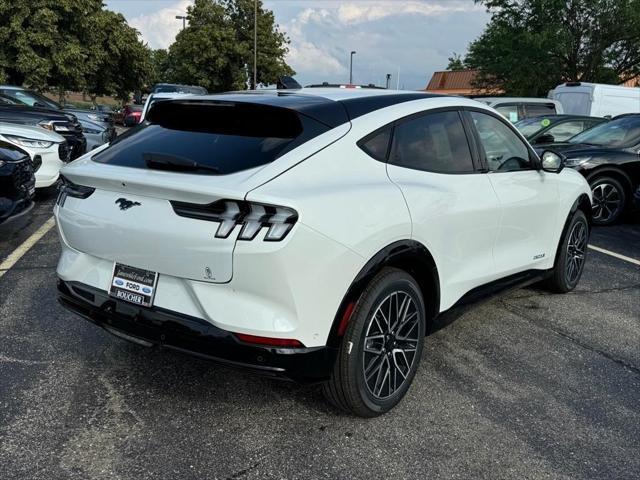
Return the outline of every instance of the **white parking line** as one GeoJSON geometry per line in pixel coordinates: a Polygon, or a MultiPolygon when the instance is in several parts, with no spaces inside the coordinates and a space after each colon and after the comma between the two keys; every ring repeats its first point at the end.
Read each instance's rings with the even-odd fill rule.
{"type": "Polygon", "coordinates": [[[50,217],[44,224],[9,255],[0,265],[0,278],[19,261],[21,257],[25,255],[45,234],[50,231],[55,224],[54,218],[50,217]]]}
{"type": "Polygon", "coordinates": [[[640,260],[639,260],[619,254],[602,248],[591,245],[588,245],[588,248],[601,253],[605,254],[636,265],[640,266],[640,260]]]}

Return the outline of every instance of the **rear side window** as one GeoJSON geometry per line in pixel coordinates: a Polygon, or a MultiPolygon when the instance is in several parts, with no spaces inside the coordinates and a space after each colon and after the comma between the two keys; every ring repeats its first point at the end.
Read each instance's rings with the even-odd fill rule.
{"type": "Polygon", "coordinates": [[[400,166],[413,169],[441,173],[466,173],[474,171],[471,155],[467,139],[459,113],[455,111],[447,111],[428,114],[402,122],[395,127],[390,163],[400,166]]]}
{"type": "Polygon", "coordinates": [[[128,167],[162,169],[198,174],[220,175],[229,174],[268,164],[294,148],[327,131],[329,127],[295,111],[279,107],[237,102],[205,101],[163,101],[157,103],[149,110],[146,123],[139,125],[131,134],[120,137],[104,150],[94,156],[93,160],[97,162],[128,167]]]}
{"type": "Polygon", "coordinates": [[[546,115],[552,115],[556,113],[555,104],[551,103],[537,103],[533,104],[525,104],[526,114],[527,118],[536,117],[546,115]]]}
{"type": "Polygon", "coordinates": [[[360,148],[366,153],[375,159],[381,161],[385,161],[387,156],[389,145],[391,138],[391,128],[389,127],[381,131],[373,134],[359,143],[360,148]]]}
{"type": "Polygon", "coordinates": [[[518,105],[514,104],[510,104],[508,105],[501,105],[494,107],[497,111],[511,122],[514,123],[520,120],[521,116],[519,113],[518,105]]]}

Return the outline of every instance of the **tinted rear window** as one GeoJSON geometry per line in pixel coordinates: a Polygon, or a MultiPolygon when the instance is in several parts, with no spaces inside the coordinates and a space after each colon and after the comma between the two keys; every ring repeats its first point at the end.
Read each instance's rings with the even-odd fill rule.
{"type": "Polygon", "coordinates": [[[107,148],[94,156],[93,160],[97,162],[136,168],[158,168],[157,162],[148,162],[154,157],[166,163],[194,163],[204,168],[188,171],[195,174],[229,174],[267,164],[307,141],[327,131],[328,127],[292,110],[276,107],[255,104],[215,101],[162,101],[153,105],[148,114],[146,122],[115,141],[107,148]]]}

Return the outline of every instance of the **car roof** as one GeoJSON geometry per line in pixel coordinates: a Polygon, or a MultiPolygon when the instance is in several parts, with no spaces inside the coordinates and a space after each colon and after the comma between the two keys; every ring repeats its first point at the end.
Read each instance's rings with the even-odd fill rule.
{"type": "Polygon", "coordinates": [[[476,97],[475,100],[487,103],[498,103],[496,102],[505,103],[558,103],[558,101],[554,99],[545,98],[529,97],[476,97]]]}
{"type": "Polygon", "coordinates": [[[548,115],[542,115],[534,117],[530,117],[522,120],[530,121],[528,120],[544,119],[548,119],[553,121],[568,120],[591,120],[608,121],[608,119],[601,117],[590,116],[582,115],[560,114],[552,114],[548,115]]]}
{"type": "Polygon", "coordinates": [[[10,85],[0,85],[0,88],[4,89],[15,90],[29,90],[25,88],[20,86],[10,85]]]}
{"type": "MultiPolygon", "coordinates": [[[[306,88],[291,90],[271,90],[267,89],[222,93],[223,94],[193,95],[171,100],[175,102],[195,102],[204,101],[250,103],[291,109],[315,119],[332,128],[371,112],[400,103],[431,98],[446,98],[446,96],[415,91],[406,91],[371,89],[313,88],[306,88]]],[[[460,97],[460,102],[470,101],[460,97]]]]}

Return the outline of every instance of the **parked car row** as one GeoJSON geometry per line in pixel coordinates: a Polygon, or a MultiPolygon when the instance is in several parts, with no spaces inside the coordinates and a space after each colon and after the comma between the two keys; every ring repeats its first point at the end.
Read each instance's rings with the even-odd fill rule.
{"type": "Polygon", "coordinates": [[[34,166],[28,153],[12,144],[0,139],[0,232],[4,231],[8,224],[28,214],[33,207],[33,199],[35,195],[35,187],[34,166]]]}
{"type": "Polygon", "coordinates": [[[0,172],[3,188],[0,199],[0,223],[6,224],[9,219],[25,215],[28,210],[27,206],[35,190],[55,186],[59,180],[60,170],[65,164],[89,151],[113,140],[116,135],[112,114],[108,111],[83,109],[72,105],[63,106],[41,94],[18,86],[0,85],[0,172]],[[30,170],[32,179],[26,179],[30,170]],[[26,187],[28,195],[21,193],[26,187]],[[7,185],[14,185],[10,189],[7,185]]]}
{"type": "Polygon", "coordinates": [[[574,82],[560,85],[549,93],[549,98],[523,98],[491,97],[475,99],[493,107],[506,118],[511,121],[539,152],[551,147],[566,156],[567,165],[581,172],[587,179],[592,189],[594,202],[593,223],[600,225],[608,225],[614,223],[628,210],[640,208],[640,88],[574,82]]]}

